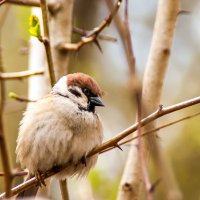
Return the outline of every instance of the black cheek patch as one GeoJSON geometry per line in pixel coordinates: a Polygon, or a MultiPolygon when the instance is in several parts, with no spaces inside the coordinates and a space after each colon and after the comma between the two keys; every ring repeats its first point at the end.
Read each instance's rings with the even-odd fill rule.
{"type": "Polygon", "coordinates": [[[70,92],[77,97],[81,97],[81,93],[75,89],[71,89],[73,88],[69,89],[70,92]]]}

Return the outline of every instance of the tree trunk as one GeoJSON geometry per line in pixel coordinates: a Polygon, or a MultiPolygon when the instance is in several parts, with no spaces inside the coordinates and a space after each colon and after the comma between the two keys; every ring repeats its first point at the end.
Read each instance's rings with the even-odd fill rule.
{"type": "MultiPolygon", "coordinates": [[[[171,0],[167,1],[163,0],[159,0],[154,30],[151,47],[148,60],[143,82],[142,100],[142,104],[145,111],[144,116],[154,111],[159,108],[161,93],[163,88],[163,84],[166,71],[170,54],[174,31],[175,29],[175,25],[179,10],[179,0],[171,0]]],[[[138,157],[138,153],[135,146],[131,145],[125,168],[121,182],[120,186],[120,190],[118,196],[118,200],[124,200],[141,199],[141,192],[140,188],[142,181],[142,176],[139,163],[138,157]]],[[[159,145],[154,134],[144,138],[145,146],[147,153],[150,149],[150,154],[153,158],[154,162],[157,167],[156,171],[161,173],[158,178],[162,175],[162,180],[164,183],[164,190],[165,192],[163,196],[164,199],[182,199],[182,196],[177,186],[174,178],[172,173],[168,170],[167,165],[164,161],[159,145]]],[[[143,130],[146,131],[155,128],[157,122],[154,122],[147,126],[143,130]]]]}

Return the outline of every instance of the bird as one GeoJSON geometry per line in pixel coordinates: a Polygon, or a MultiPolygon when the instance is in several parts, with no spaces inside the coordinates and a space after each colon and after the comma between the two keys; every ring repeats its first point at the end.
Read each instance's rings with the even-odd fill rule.
{"type": "Polygon", "coordinates": [[[87,154],[101,144],[103,139],[103,128],[101,120],[95,109],[96,106],[104,106],[102,99],[103,92],[97,82],[90,76],[81,72],[77,72],[61,77],[53,87],[49,94],[37,101],[27,108],[20,123],[16,149],[17,160],[21,165],[21,167],[27,168],[29,172],[29,177],[42,173],[57,166],[61,166],[69,162],[69,165],[55,176],[60,180],[74,176],[83,177],[87,175],[92,167],[96,164],[98,154],[87,158],[87,154]]]}

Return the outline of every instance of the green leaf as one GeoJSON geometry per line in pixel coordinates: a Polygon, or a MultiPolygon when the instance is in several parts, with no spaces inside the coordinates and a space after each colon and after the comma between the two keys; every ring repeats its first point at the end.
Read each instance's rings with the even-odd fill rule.
{"type": "Polygon", "coordinates": [[[29,32],[31,35],[36,37],[39,38],[41,37],[41,33],[40,26],[39,18],[35,15],[31,15],[29,19],[29,32]]]}
{"type": "Polygon", "coordinates": [[[9,92],[8,96],[10,97],[8,98],[16,98],[17,96],[17,94],[13,92],[9,92]]]}

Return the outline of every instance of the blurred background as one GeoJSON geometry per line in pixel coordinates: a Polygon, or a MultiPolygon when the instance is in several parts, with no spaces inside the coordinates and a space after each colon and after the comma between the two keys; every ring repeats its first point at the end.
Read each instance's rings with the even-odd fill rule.
{"type": "MultiPolygon", "coordinates": [[[[94,44],[85,46],[77,53],[72,53],[69,71],[74,72],[80,71],[89,74],[95,78],[101,86],[105,92],[104,101],[107,107],[98,109],[104,124],[104,140],[107,140],[134,123],[135,117],[135,107],[130,95],[128,66],[122,43],[113,22],[112,24],[102,32],[117,38],[117,42],[100,41],[103,52],[102,54],[94,44]]],[[[164,106],[171,105],[200,95],[200,90],[200,19],[200,2],[197,0],[181,0],[181,9],[185,10],[191,13],[179,16],[171,55],[161,102],[164,106]]],[[[200,117],[193,118],[162,130],[159,133],[159,140],[166,157],[172,165],[178,185],[183,193],[185,199],[200,199],[200,193],[199,189],[200,183],[200,117]]],[[[4,70],[8,72],[27,70],[28,66],[29,46],[29,40],[28,25],[31,12],[31,8],[4,4],[0,9],[0,37],[4,70]]],[[[135,0],[129,2],[129,18],[137,69],[140,78],[142,79],[146,64],[150,47],[157,5],[157,1],[153,0],[135,0]]],[[[100,155],[97,165],[89,174],[89,180],[92,186],[93,192],[96,199],[112,200],[116,198],[119,183],[122,173],[128,150],[131,145],[127,144],[123,146],[123,152],[116,149],[100,155]]],[[[109,13],[105,2],[101,0],[92,1],[90,0],[76,0],[74,11],[73,25],[87,30],[93,28],[101,22],[109,13]]],[[[19,123],[27,104],[10,99],[7,96],[3,118],[7,145],[9,149],[10,160],[13,168],[19,167],[16,163],[15,149],[19,123]]],[[[9,80],[5,81],[6,89],[6,95],[10,92],[14,92],[21,96],[27,97],[28,82],[26,78],[20,81],[9,80]]],[[[190,115],[199,111],[200,106],[196,105],[170,115],[158,120],[162,124],[190,115]]],[[[71,180],[70,188],[76,188],[77,180],[71,180]]],[[[124,5],[122,5],[119,12],[122,18],[124,17],[124,5]]],[[[0,192],[3,191],[3,178],[0,176],[0,192]]],[[[76,199],[80,199],[75,192],[69,193],[76,199]]],[[[153,169],[151,169],[152,173],[152,181],[156,181],[159,177],[153,177],[153,169]]],[[[22,179],[15,178],[14,184],[19,183],[22,179]]],[[[161,199],[159,196],[159,185],[156,193],[157,199],[161,199]]],[[[56,200],[59,190],[52,195],[56,200]]],[[[78,41],[77,35],[73,35],[73,41],[78,41]]],[[[0,163],[0,171],[2,171],[1,161],[0,163]]]]}

